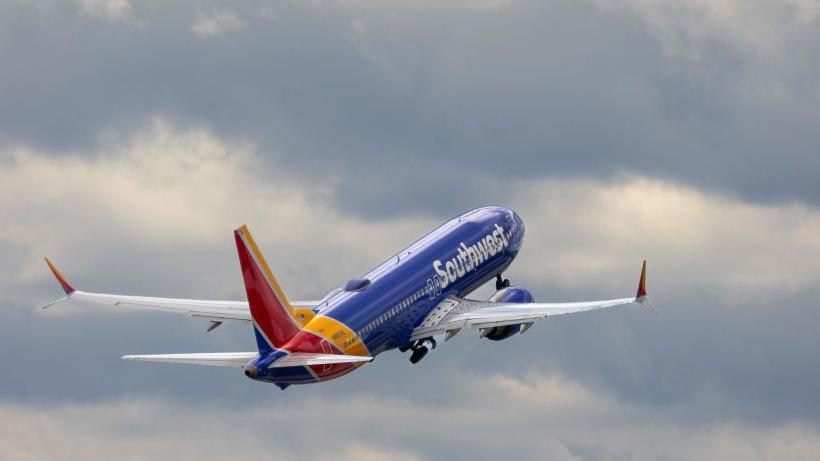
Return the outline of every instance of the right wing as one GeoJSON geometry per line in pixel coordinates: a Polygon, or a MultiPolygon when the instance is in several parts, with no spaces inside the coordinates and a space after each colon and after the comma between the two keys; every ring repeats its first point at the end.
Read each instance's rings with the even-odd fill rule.
{"type": "MultiPolygon", "coordinates": [[[[45,257],[46,262],[66,294],[64,298],[42,307],[46,308],[55,304],[68,301],[89,304],[162,311],[186,314],[192,317],[208,320],[212,322],[211,329],[226,321],[239,322],[252,322],[247,301],[222,301],[148,297],[94,293],[80,291],[73,288],[51,262],[45,257]]],[[[321,301],[291,301],[291,305],[297,309],[311,309],[318,305],[321,301]]]]}
{"type": "Polygon", "coordinates": [[[480,331],[482,337],[494,328],[521,324],[521,333],[525,332],[538,320],[549,317],[589,311],[633,304],[651,304],[647,298],[646,285],[646,261],[644,261],[642,267],[637,293],[635,297],[596,301],[557,303],[541,303],[537,302],[525,303],[495,302],[472,300],[455,297],[448,297],[436,306],[412,333],[409,340],[413,341],[441,334],[447,334],[445,340],[450,338],[466,327],[476,328],[480,331]]]}

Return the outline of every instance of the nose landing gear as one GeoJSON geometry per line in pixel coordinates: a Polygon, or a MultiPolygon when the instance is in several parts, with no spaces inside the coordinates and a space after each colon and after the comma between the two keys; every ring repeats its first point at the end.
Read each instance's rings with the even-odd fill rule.
{"type": "Polygon", "coordinates": [[[510,283],[509,279],[502,279],[501,273],[496,276],[496,290],[499,290],[510,287],[510,283]]]}

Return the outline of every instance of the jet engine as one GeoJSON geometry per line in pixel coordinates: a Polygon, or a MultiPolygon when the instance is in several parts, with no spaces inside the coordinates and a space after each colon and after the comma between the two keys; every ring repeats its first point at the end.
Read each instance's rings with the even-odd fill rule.
{"type": "MultiPolygon", "coordinates": [[[[533,298],[531,294],[527,289],[521,287],[511,286],[496,292],[488,301],[492,302],[519,303],[526,303],[533,302],[533,298]]],[[[481,332],[482,337],[495,341],[506,339],[521,331],[522,325],[518,324],[516,325],[508,325],[482,329],[481,332]]]]}

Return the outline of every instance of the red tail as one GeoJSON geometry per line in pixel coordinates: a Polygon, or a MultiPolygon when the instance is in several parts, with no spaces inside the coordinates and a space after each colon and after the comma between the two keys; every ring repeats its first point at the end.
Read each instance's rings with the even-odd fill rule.
{"type": "MultiPolygon", "coordinates": [[[[279,286],[247,228],[243,225],[235,231],[235,239],[252,319],[258,332],[262,334],[270,347],[277,348],[283,345],[300,330],[293,316],[293,309],[279,286]]],[[[261,350],[263,344],[259,344],[261,350]]]]}

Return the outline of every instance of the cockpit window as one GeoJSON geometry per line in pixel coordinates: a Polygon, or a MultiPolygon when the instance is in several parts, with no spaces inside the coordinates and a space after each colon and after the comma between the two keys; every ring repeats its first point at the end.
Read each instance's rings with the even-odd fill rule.
{"type": "Polygon", "coordinates": [[[369,279],[352,279],[348,281],[344,288],[345,291],[352,292],[356,292],[361,291],[367,288],[371,283],[369,279]]]}

